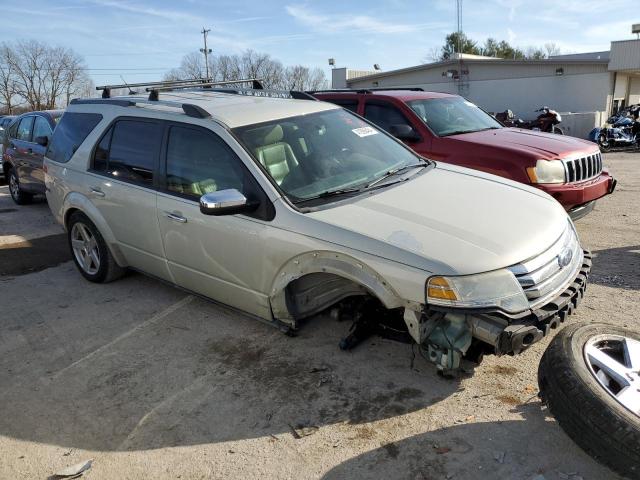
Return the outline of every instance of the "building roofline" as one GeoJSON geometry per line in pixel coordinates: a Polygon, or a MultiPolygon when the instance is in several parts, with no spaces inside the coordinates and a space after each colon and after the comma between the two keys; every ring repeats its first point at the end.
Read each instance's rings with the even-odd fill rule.
{"type": "Polygon", "coordinates": [[[602,64],[607,65],[610,59],[552,59],[554,58],[539,60],[513,60],[496,58],[494,59],[462,59],[448,60],[425,64],[377,73],[376,74],[347,79],[347,83],[365,80],[373,80],[393,75],[454,65],[465,64],[477,64],[484,65],[488,64],[511,65],[530,65],[587,64],[591,65],[596,64],[602,64]]]}

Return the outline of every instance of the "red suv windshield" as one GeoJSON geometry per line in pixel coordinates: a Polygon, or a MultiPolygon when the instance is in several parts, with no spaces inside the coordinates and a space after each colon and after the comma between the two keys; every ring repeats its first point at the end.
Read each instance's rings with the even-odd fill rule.
{"type": "Polygon", "coordinates": [[[408,101],[407,103],[423,122],[438,136],[446,136],[492,129],[503,128],[497,121],[474,104],[460,97],[450,97],[408,101]]]}

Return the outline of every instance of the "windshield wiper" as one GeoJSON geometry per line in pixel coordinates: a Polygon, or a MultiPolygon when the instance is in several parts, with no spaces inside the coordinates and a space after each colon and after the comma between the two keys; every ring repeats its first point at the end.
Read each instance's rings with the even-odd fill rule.
{"type": "Polygon", "coordinates": [[[388,171],[383,175],[377,179],[365,186],[365,188],[368,189],[378,184],[388,178],[404,172],[410,169],[415,168],[420,168],[425,167],[429,165],[429,163],[425,161],[422,162],[406,165],[398,168],[392,169],[388,171]]]}
{"type": "Polygon", "coordinates": [[[328,190],[314,196],[302,199],[293,203],[297,204],[301,204],[310,201],[324,198],[328,198],[332,197],[339,196],[351,193],[356,193],[362,191],[362,188],[339,188],[341,189],[328,190]]]}
{"type": "Polygon", "coordinates": [[[474,130],[458,130],[441,135],[441,137],[453,136],[454,135],[470,133],[474,133],[487,130],[498,129],[502,128],[503,127],[491,126],[493,127],[488,127],[480,129],[474,130]]]}

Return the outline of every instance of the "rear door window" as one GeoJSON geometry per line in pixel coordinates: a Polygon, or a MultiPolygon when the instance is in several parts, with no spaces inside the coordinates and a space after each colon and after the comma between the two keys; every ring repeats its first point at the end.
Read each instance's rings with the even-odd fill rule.
{"type": "Polygon", "coordinates": [[[75,152],[102,119],[102,115],[91,113],[77,113],[67,112],[63,116],[55,130],[48,148],[46,156],[52,160],[61,163],[65,163],[69,161],[75,152]]]}
{"type": "Polygon", "coordinates": [[[27,141],[31,141],[31,135],[34,118],[33,116],[28,116],[21,119],[17,129],[17,133],[16,138],[19,140],[27,141]]]}
{"type": "Polygon", "coordinates": [[[93,169],[107,174],[117,179],[149,186],[153,185],[154,177],[154,171],[157,167],[158,154],[163,136],[163,123],[158,121],[125,119],[117,121],[103,137],[96,148],[94,155],[93,169]]]}
{"type": "Polygon", "coordinates": [[[401,125],[399,124],[411,125],[411,124],[400,110],[396,107],[387,103],[372,103],[368,102],[365,107],[365,111],[364,116],[370,121],[389,133],[391,125],[401,125]]]}
{"type": "Polygon", "coordinates": [[[52,130],[47,120],[40,116],[36,116],[35,119],[33,131],[33,142],[38,137],[44,137],[51,138],[52,130]]]}

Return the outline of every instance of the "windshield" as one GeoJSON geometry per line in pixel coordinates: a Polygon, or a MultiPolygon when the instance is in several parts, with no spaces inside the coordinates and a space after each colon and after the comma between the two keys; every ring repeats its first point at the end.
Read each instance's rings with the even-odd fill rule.
{"type": "Polygon", "coordinates": [[[412,109],[437,136],[445,136],[479,131],[484,130],[502,128],[501,124],[474,104],[460,97],[435,98],[434,99],[416,100],[407,102],[412,109]]]}
{"type": "Polygon", "coordinates": [[[339,191],[351,193],[398,169],[421,161],[416,155],[381,131],[344,109],[333,109],[327,111],[282,119],[271,122],[237,128],[233,130],[247,149],[252,153],[292,202],[297,203],[339,191]]]}

